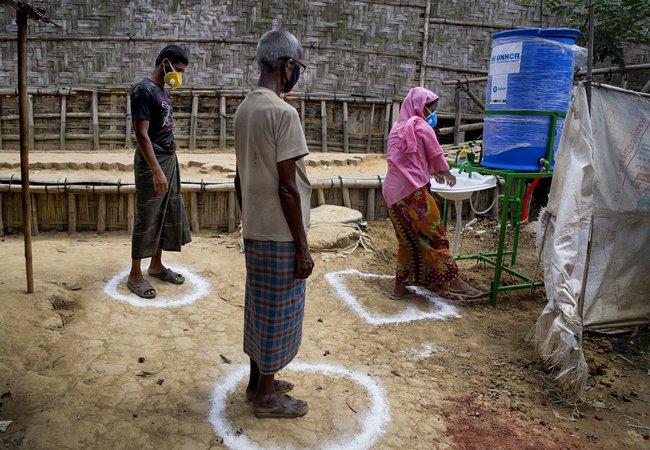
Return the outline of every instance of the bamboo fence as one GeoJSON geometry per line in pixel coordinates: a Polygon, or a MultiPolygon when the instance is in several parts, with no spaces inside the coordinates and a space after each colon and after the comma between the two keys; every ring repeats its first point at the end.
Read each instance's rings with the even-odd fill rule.
{"type": "MultiPolygon", "coordinates": [[[[135,187],[133,183],[122,184],[118,182],[74,182],[68,183],[67,179],[51,180],[32,180],[30,185],[32,229],[33,234],[43,231],[65,231],[72,233],[87,231],[102,233],[109,231],[132,231],[135,212],[135,187]]],[[[233,232],[241,219],[233,182],[201,182],[182,182],[181,189],[192,231],[208,230],[233,232]]],[[[366,220],[388,217],[388,209],[381,192],[383,177],[338,177],[312,179],[312,207],[327,204],[340,205],[360,211],[366,220]]],[[[22,230],[22,219],[21,186],[19,177],[0,178],[0,235],[22,230]]],[[[474,204],[477,209],[483,209],[492,203],[496,190],[477,192],[474,204]]],[[[462,214],[472,216],[468,204],[462,214]]]]}

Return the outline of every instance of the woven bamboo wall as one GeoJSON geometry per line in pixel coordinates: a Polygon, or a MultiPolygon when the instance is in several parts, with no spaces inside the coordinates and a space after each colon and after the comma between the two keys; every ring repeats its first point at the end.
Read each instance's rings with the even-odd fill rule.
{"type": "MultiPolygon", "coordinates": [[[[59,96],[35,95],[32,100],[34,145],[36,149],[58,148],[64,135],[66,148],[82,150],[131,146],[126,115],[126,98],[112,89],[126,89],[149,73],[160,48],[173,41],[187,48],[192,61],[185,77],[185,90],[248,91],[256,82],[258,72],[255,59],[256,42],[265,31],[280,25],[292,31],[302,40],[308,70],[294,93],[307,98],[325,94],[343,96],[360,95],[376,99],[376,111],[370,124],[370,104],[349,109],[349,150],[362,152],[370,129],[372,152],[381,151],[381,138],[385,132],[384,122],[389,103],[402,98],[412,86],[423,84],[441,95],[441,119],[454,114],[454,87],[442,81],[485,76],[491,50],[490,38],[493,33],[519,26],[562,26],[556,17],[539,15],[539,7],[514,0],[388,0],[384,1],[300,0],[280,2],[245,0],[192,0],[182,1],[154,0],[32,0],[33,5],[42,6],[59,27],[29,21],[28,85],[33,88],[91,88],[112,92],[97,94],[98,123],[92,123],[93,93],[69,95],[65,106],[59,96]],[[68,114],[62,125],[60,112],[64,106],[68,114]]],[[[201,96],[192,137],[192,96],[175,97],[175,117],[178,142],[185,148],[212,148],[232,145],[231,118],[241,98],[230,96],[223,112],[220,96],[201,96]]],[[[326,104],[328,129],[321,134],[321,104],[307,101],[304,123],[311,149],[343,150],[342,102],[326,104]]],[[[0,88],[15,88],[17,81],[15,11],[8,6],[0,6],[0,88]]],[[[0,149],[17,149],[17,100],[14,95],[0,97],[0,149]]],[[[636,46],[627,52],[631,63],[648,62],[649,46],[636,46]]],[[[476,116],[483,112],[463,94],[460,110],[476,116]]],[[[645,84],[647,72],[631,76],[629,87],[639,89],[645,84]]],[[[478,97],[485,98],[485,82],[469,86],[478,97]]]]}

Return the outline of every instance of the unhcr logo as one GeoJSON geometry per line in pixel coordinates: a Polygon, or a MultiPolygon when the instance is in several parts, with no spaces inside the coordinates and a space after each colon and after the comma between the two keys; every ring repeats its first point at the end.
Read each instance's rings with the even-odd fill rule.
{"type": "Polygon", "coordinates": [[[520,62],[521,54],[518,52],[514,52],[510,53],[506,53],[494,55],[491,58],[491,64],[499,63],[516,62],[520,62]]]}

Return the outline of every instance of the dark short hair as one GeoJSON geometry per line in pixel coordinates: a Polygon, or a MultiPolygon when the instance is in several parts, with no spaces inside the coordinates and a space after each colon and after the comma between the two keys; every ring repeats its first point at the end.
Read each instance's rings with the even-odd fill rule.
{"type": "Polygon", "coordinates": [[[178,62],[186,65],[189,63],[187,54],[184,49],[176,45],[171,44],[164,47],[158,55],[156,59],[155,65],[156,67],[161,64],[164,59],[168,59],[172,65],[178,62]]]}

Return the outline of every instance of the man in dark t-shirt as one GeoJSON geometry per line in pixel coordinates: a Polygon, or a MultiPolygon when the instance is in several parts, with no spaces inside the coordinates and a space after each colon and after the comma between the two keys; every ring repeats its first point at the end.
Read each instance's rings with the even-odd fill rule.
{"type": "Polygon", "coordinates": [[[173,130],[173,108],[165,85],[173,89],[180,87],[182,83],[182,75],[188,63],[187,55],[183,49],[175,45],[167,45],[156,58],[156,66],[149,76],[134,86],[131,92],[131,109],[137,143],[134,159],[136,194],[136,210],[131,249],[132,264],[127,283],[129,290],[143,298],[152,298],[156,296],[156,290],[141,272],[141,258],[151,258],[147,273],[152,277],[174,284],[181,284],[186,280],[183,276],[164,266],[162,260],[162,251],[181,251],[181,246],[191,241],[190,232],[180,188],[180,177],[173,130]]]}

